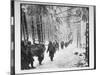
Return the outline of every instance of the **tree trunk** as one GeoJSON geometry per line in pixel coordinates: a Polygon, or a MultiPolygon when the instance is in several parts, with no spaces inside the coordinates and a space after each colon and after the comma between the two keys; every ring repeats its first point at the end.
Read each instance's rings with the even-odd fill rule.
{"type": "Polygon", "coordinates": [[[33,45],[35,42],[35,30],[33,22],[33,17],[32,20],[32,35],[33,45]]]}
{"type": "Polygon", "coordinates": [[[22,22],[21,20],[22,24],[21,22],[22,27],[22,31],[25,43],[26,42],[27,42],[29,37],[28,36],[28,32],[26,19],[25,12],[23,11],[21,11],[22,15],[21,18],[22,22]]]}

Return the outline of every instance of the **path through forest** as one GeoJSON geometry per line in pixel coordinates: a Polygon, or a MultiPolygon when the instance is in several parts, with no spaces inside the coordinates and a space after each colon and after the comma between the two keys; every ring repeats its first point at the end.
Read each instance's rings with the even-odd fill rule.
{"type": "MultiPolygon", "coordinates": [[[[75,67],[75,65],[84,59],[84,56],[80,56],[73,54],[76,52],[81,53],[85,50],[81,50],[77,48],[76,47],[74,43],[70,44],[69,45],[67,48],[61,49],[61,48],[56,52],[54,57],[54,61],[50,61],[49,55],[45,50],[45,52],[44,56],[45,54],[44,59],[41,66],[40,64],[39,66],[36,56],[35,59],[34,65],[36,66],[36,69],[40,69],[51,68],[66,68],[75,67]]],[[[47,51],[47,47],[46,45],[46,49],[47,51]]]]}

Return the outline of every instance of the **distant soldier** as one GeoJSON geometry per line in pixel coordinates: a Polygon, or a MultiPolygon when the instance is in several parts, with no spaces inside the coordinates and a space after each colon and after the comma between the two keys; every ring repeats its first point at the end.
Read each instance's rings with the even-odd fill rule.
{"type": "Polygon", "coordinates": [[[56,49],[60,50],[59,49],[59,44],[56,40],[56,49]]]}
{"type": "Polygon", "coordinates": [[[71,40],[70,40],[67,42],[65,42],[65,47],[68,47],[69,44],[72,44],[73,40],[72,38],[71,40]]]}
{"type": "Polygon", "coordinates": [[[65,48],[64,47],[64,41],[61,41],[61,49],[65,48]]]}
{"type": "Polygon", "coordinates": [[[55,46],[55,49],[58,50],[59,50],[59,44],[55,39],[55,42],[53,42],[53,46],[55,46]]]}
{"type": "Polygon", "coordinates": [[[65,47],[67,47],[68,46],[68,42],[65,42],[65,47]]]}
{"type": "Polygon", "coordinates": [[[49,56],[51,60],[52,62],[53,60],[54,54],[56,51],[54,44],[54,42],[53,44],[50,40],[48,47],[47,52],[49,52],[49,56]]]}

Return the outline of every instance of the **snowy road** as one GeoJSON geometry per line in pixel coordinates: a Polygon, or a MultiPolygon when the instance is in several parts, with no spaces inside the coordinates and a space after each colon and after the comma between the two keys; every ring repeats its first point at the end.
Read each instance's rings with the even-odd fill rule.
{"type": "Polygon", "coordinates": [[[54,56],[54,61],[50,61],[49,54],[45,52],[44,61],[43,59],[42,65],[39,65],[36,57],[35,60],[34,64],[36,67],[36,69],[40,69],[44,68],[42,69],[49,68],[68,68],[75,67],[75,63],[76,64],[81,61],[84,57],[80,57],[80,56],[74,54],[75,51],[82,52],[80,51],[84,51],[76,48],[75,48],[74,44],[69,44],[69,46],[68,47],[63,49],[58,49],[60,50],[56,52],[54,56]]]}

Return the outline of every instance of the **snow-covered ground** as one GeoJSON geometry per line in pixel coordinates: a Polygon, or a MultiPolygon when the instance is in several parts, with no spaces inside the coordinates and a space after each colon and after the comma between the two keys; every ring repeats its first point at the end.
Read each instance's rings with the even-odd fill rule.
{"type": "MultiPolygon", "coordinates": [[[[85,63],[84,58],[85,58],[83,54],[83,56],[75,55],[74,53],[76,52],[81,53],[85,51],[85,50],[77,48],[76,49],[75,43],[71,43],[73,44],[68,44],[70,45],[66,48],[62,49],[60,47],[59,51],[58,49],[54,56],[54,61],[50,61],[49,55],[45,50],[44,59],[42,62],[42,65],[39,65],[38,62],[37,57],[34,57],[35,61],[34,64],[37,70],[38,69],[52,68],[65,68],[78,67],[76,65],[80,62],[81,62],[85,63]]],[[[46,45],[46,49],[47,51],[47,47],[46,45]]]]}

